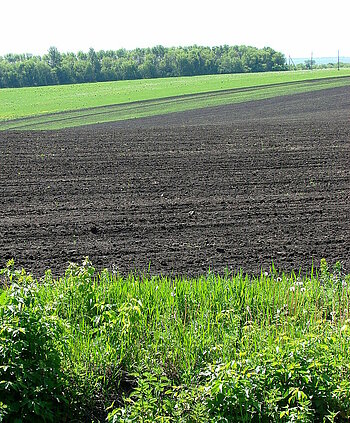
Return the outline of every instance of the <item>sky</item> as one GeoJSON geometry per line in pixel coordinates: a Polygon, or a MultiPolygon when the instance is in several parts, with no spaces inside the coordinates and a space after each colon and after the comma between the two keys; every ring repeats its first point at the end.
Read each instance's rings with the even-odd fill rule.
{"type": "Polygon", "coordinates": [[[187,46],[195,44],[205,46],[246,44],[260,48],[268,46],[293,58],[310,56],[312,51],[314,57],[335,57],[339,48],[341,56],[350,56],[349,28],[350,16],[350,0],[325,1],[321,0],[230,0],[162,0],[94,0],[1,0],[0,17],[0,56],[9,53],[20,53],[45,54],[51,45],[63,52],[87,51],[91,47],[97,50],[116,50],[120,48],[132,49],[138,47],[151,47],[160,44],[164,46],[187,46]]]}

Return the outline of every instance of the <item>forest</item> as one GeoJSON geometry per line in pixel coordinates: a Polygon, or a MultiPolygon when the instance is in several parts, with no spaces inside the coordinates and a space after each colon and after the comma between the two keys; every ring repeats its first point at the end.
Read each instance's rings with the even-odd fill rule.
{"type": "Polygon", "coordinates": [[[77,53],[62,53],[55,47],[50,47],[46,55],[40,56],[28,54],[8,54],[0,57],[0,88],[9,88],[66,84],[152,78],[217,74],[275,71],[287,70],[287,66],[285,56],[269,47],[259,49],[255,47],[242,45],[209,47],[195,46],[170,48],[159,45],[151,48],[137,48],[133,50],[120,49],[115,51],[96,51],[91,47],[87,53],[81,51],[77,53]]]}

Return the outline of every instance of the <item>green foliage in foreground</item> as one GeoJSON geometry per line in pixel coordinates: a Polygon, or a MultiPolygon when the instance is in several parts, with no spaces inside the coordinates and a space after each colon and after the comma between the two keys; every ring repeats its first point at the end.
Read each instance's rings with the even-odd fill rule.
{"type": "Polygon", "coordinates": [[[286,72],[272,72],[241,74],[207,75],[203,76],[148,79],[129,81],[123,81],[83,84],[40,87],[5,89],[0,89],[0,121],[60,112],[111,105],[183,95],[231,89],[244,88],[266,85],[342,76],[350,76],[350,69],[343,69],[339,71],[333,69],[329,70],[298,71],[286,72]]]}
{"type": "Polygon", "coordinates": [[[81,266],[71,264],[62,278],[54,281],[49,270],[39,283],[24,271],[16,271],[12,260],[1,273],[3,288],[0,292],[0,421],[19,422],[54,421],[165,422],[347,422],[350,417],[350,275],[344,275],[338,262],[332,271],[323,259],[319,271],[307,276],[278,274],[272,266],[271,273],[251,278],[242,274],[219,276],[211,273],[196,279],[158,277],[130,275],[126,278],[106,270],[98,274],[86,259],[81,266]]]}

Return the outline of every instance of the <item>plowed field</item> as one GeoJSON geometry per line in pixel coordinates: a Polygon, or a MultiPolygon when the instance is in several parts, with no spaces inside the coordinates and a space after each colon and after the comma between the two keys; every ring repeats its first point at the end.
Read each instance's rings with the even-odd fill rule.
{"type": "Polygon", "coordinates": [[[133,270],[153,273],[197,275],[209,271],[221,272],[241,269],[245,272],[256,273],[269,268],[273,259],[275,267],[288,271],[292,269],[307,271],[324,256],[330,263],[340,260],[348,272],[350,264],[350,87],[337,88],[240,104],[202,109],[168,115],[69,130],[41,132],[0,132],[0,265],[13,256],[17,264],[40,276],[48,266],[57,274],[63,272],[69,261],[81,261],[86,254],[98,268],[115,266],[122,274],[133,270]]]}

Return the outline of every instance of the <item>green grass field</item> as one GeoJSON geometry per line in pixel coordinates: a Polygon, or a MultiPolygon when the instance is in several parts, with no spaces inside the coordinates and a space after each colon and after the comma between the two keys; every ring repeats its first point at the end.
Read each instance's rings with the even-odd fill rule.
{"type": "Polygon", "coordinates": [[[217,276],[211,273],[196,279],[156,277],[132,275],[122,277],[106,270],[97,275],[87,259],[82,266],[71,265],[62,278],[54,280],[48,271],[39,284],[23,271],[16,271],[11,261],[0,274],[4,285],[0,290],[0,421],[94,421],[123,422],[216,422],[347,422],[350,416],[350,275],[344,275],[338,262],[332,270],[323,259],[320,269],[302,277],[295,274],[278,274],[272,266],[271,273],[252,278],[242,274],[217,276]]]}
{"type": "Polygon", "coordinates": [[[32,88],[4,89],[0,90],[0,129],[53,129],[126,119],[223,104],[245,101],[350,84],[348,78],[336,79],[341,76],[350,77],[350,69],[338,70],[299,71],[295,72],[274,72],[254,74],[237,74],[127,81],[32,88]],[[138,108],[129,103],[149,101],[151,102],[140,103],[138,108]],[[29,118],[21,123],[12,120],[22,118],[29,118]],[[180,100],[175,98],[182,95],[189,96],[180,100]],[[222,90],[238,90],[222,94],[222,90]],[[318,83],[310,82],[315,79],[321,79],[318,83]],[[104,109],[97,109],[104,106],[114,106],[104,109]],[[62,115],[49,115],[64,112],[62,115]],[[297,84],[280,85],[293,82],[297,84]],[[274,87],[266,87],[266,85],[277,85],[274,87]],[[246,88],[245,92],[239,91],[246,88]]]}

